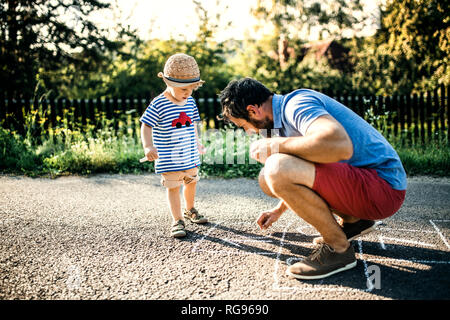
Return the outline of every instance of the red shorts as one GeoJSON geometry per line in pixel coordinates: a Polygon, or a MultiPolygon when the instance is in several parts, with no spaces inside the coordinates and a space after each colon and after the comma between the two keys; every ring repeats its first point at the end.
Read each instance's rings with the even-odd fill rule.
{"type": "Polygon", "coordinates": [[[377,172],[373,169],[357,168],[345,163],[319,164],[315,163],[316,172],[313,190],[321,196],[327,203],[331,209],[345,214],[363,219],[374,220],[384,219],[392,215],[399,210],[405,198],[406,190],[395,190],[383,179],[378,176],[377,172]]]}

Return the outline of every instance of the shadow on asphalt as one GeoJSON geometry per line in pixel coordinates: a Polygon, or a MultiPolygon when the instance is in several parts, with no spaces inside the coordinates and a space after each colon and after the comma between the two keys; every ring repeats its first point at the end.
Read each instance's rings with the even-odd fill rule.
{"type": "Polygon", "coordinates": [[[321,280],[308,281],[308,284],[323,285],[337,285],[345,287],[368,291],[367,276],[372,276],[374,273],[368,273],[367,268],[378,267],[380,276],[380,289],[372,288],[371,293],[385,298],[398,299],[450,299],[450,286],[449,271],[450,253],[444,251],[427,248],[416,247],[394,244],[389,244],[389,250],[382,250],[378,242],[366,241],[362,240],[363,258],[367,259],[368,256],[373,257],[374,261],[370,260],[366,261],[361,259],[356,241],[352,241],[358,260],[358,264],[353,273],[350,270],[321,280]]]}
{"type": "MultiPolygon", "coordinates": [[[[379,242],[363,241],[361,242],[363,250],[363,257],[374,257],[374,261],[365,261],[361,259],[357,242],[352,241],[358,261],[357,267],[321,280],[311,280],[305,281],[297,280],[300,286],[304,284],[310,286],[317,287],[336,286],[370,292],[383,298],[400,299],[450,299],[450,280],[448,276],[450,257],[449,252],[434,249],[394,244],[387,244],[387,250],[381,248],[379,242]],[[377,266],[380,271],[380,288],[367,289],[367,268],[371,266],[377,266]],[[379,258],[385,262],[378,262],[379,258]]],[[[295,242],[312,242],[313,236],[292,232],[285,233],[277,232],[271,234],[270,238],[277,238],[272,244],[282,247],[293,254],[283,254],[277,249],[273,251],[239,242],[239,246],[225,241],[218,237],[209,235],[206,231],[202,233],[195,231],[190,231],[190,236],[179,240],[186,242],[194,243],[199,240],[212,242],[224,247],[242,251],[252,254],[256,254],[277,260],[284,264],[290,259],[295,262],[310,254],[314,249],[291,243],[295,242]]],[[[216,224],[215,229],[233,233],[237,235],[252,238],[260,237],[262,235],[216,224]]],[[[213,224],[209,223],[203,227],[211,228],[213,224]]]]}

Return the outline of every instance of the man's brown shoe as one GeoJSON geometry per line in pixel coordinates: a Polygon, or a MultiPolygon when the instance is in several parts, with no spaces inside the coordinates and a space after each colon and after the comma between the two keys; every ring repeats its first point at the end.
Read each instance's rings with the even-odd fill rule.
{"type": "Polygon", "coordinates": [[[303,260],[292,265],[287,269],[286,273],[290,276],[299,279],[311,280],[316,279],[321,279],[332,275],[355,267],[357,263],[353,247],[350,245],[346,251],[342,253],[338,253],[332,249],[327,243],[321,243],[313,252],[312,254],[303,260]]]}

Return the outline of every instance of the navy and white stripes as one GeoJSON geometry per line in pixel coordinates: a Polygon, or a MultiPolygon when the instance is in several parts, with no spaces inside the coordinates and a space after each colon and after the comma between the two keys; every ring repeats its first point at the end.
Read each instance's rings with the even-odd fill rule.
{"type": "Polygon", "coordinates": [[[159,157],[156,161],[155,168],[156,173],[185,170],[196,167],[200,165],[200,160],[195,133],[194,121],[200,121],[198,110],[195,101],[192,97],[188,98],[186,104],[182,106],[175,104],[166,98],[164,94],[160,94],[149,105],[140,119],[140,121],[152,127],[153,141],[154,145],[157,149],[159,157]]]}

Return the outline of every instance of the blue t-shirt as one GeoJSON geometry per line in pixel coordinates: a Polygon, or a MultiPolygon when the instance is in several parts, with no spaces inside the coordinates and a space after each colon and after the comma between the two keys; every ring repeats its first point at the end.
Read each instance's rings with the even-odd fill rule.
{"type": "Polygon", "coordinates": [[[280,130],[280,135],[285,137],[305,135],[309,126],[314,120],[323,115],[330,115],[340,123],[345,129],[353,144],[353,154],[350,160],[341,161],[356,167],[371,168],[376,170],[379,176],[389,183],[392,188],[398,190],[406,190],[407,184],[406,174],[400,159],[397,153],[384,137],[380,133],[357,114],[337,101],[325,95],[313,90],[303,89],[299,89],[284,96],[275,94],[272,101],[273,110],[274,128],[280,130]]]}
{"type": "Polygon", "coordinates": [[[200,159],[195,134],[194,121],[200,121],[198,110],[195,101],[192,97],[188,98],[186,104],[182,106],[175,104],[166,98],[163,93],[154,98],[141,117],[140,121],[152,127],[153,142],[158,152],[159,157],[155,162],[155,172],[158,173],[191,169],[200,165],[200,159]]]}

